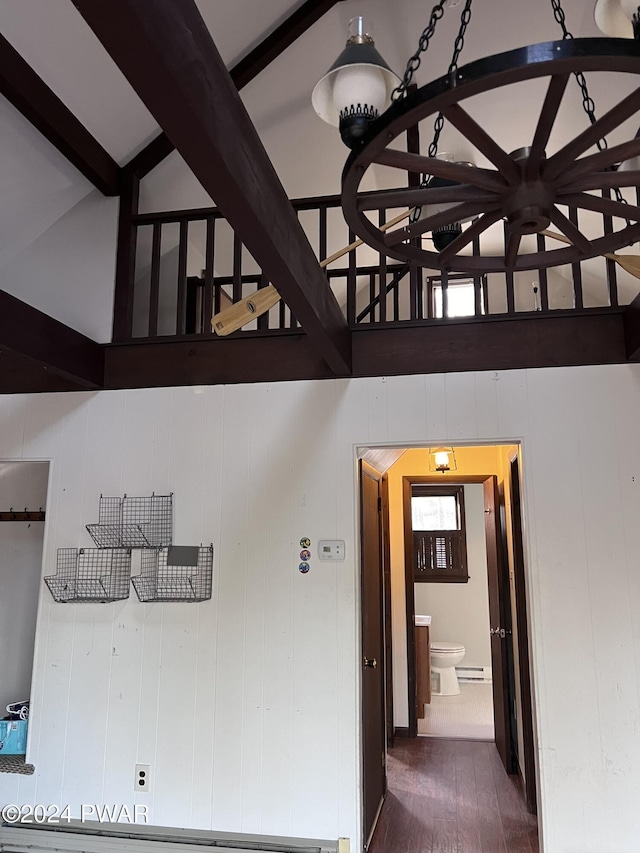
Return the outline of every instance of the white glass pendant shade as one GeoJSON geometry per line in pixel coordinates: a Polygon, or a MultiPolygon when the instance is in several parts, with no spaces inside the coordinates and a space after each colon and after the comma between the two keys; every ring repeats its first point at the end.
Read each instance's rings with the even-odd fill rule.
{"type": "Polygon", "coordinates": [[[333,88],[333,102],[339,116],[343,111],[356,110],[365,111],[374,117],[385,111],[387,104],[387,89],[382,71],[379,67],[368,65],[350,65],[342,68],[336,73],[333,88]]]}
{"type": "Polygon", "coordinates": [[[356,108],[359,103],[380,114],[390,106],[392,92],[401,82],[399,77],[391,70],[375,47],[373,40],[366,32],[361,18],[354,18],[349,25],[349,38],[345,48],[328,71],[315,86],[312,95],[312,104],[315,111],[324,121],[335,126],[340,126],[340,113],[346,109],[356,108]]]}
{"type": "Polygon", "coordinates": [[[638,0],[620,0],[620,4],[625,15],[631,21],[638,12],[639,3],[638,0]]]}
{"type": "Polygon", "coordinates": [[[594,12],[595,23],[605,35],[616,38],[634,38],[634,31],[632,22],[634,14],[637,14],[640,0],[603,0],[597,0],[594,12]]]}

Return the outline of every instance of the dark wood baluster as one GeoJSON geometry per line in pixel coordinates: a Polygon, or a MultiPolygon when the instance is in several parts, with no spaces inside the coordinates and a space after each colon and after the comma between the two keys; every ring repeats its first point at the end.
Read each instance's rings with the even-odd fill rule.
{"type": "MultiPolygon", "coordinates": [[[[215,248],[215,218],[209,215],[206,220],[206,238],[205,261],[204,294],[203,326],[200,330],[201,333],[208,334],[212,332],[210,323],[213,313],[214,291],[214,270],[215,248]]],[[[216,312],[220,310],[220,299],[218,294],[216,294],[216,312]]]]}
{"type": "MultiPolygon", "coordinates": [[[[579,309],[583,309],[583,293],[582,282],[581,265],[579,261],[571,264],[574,294],[574,308],[579,309]]],[[[578,229],[578,219],[577,210],[571,206],[569,209],[569,221],[578,229]]]]}
{"type": "MultiPolygon", "coordinates": [[[[606,266],[609,301],[610,307],[618,306],[617,263],[609,258],[605,259],[606,266]]],[[[604,234],[610,234],[613,230],[613,221],[611,216],[603,215],[604,225],[604,234]]],[[[611,199],[611,192],[609,188],[602,190],[602,198],[611,199]]],[[[638,201],[640,205],[640,190],[636,187],[636,194],[638,201]]]]}
{"type": "Polygon", "coordinates": [[[327,258],[327,204],[319,206],[319,260],[322,261],[327,258]]]}
{"type": "Polygon", "coordinates": [[[395,284],[393,291],[393,320],[398,321],[400,314],[400,297],[399,288],[401,283],[399,279],[395,284]]]}
{"type": "Polygon", "coordinates": [[[424,319],[424,279],[423,268],[419,266],[417,269],[417,315],[418,319],[424,319]]]}
{"type": "Polygon", "coordinates": [[[126,168],[121,169],[122,179],[118,227],[114,303],[113,341],[131,340],[133,332],[133,313],[135,282],[135,265],[138,227],[132,218],[138,213],[139,193],[139,179],[131,170],[126,168]]]}
{"type": "Polygon", "coordinates": [[[157,337],[158,317],[159,291],[161,252],[161,242],[162,222],[157,222],[153,225],[152,248],[152,254],[150,278],[149,313],[149,318],[148,331],[149,337],[157,337]]]}
{"type": "MultiPolygon", "coordinates": [[[[356,250],[349,251],[348,260],[347,289],[347,321],[349,325],[355,324],[356,292],[357,281],[356,276],[356,250]]],[[[349,229],[348,243],[351,244],[355,239],[355,235],[353,231],[349,229]]]]}
{"type": "MultiPolygon", "coordinates": [[[[386,291],[387,287],[387,256],[380,252],[379,259],[379,323],[385,323],[387,319],[386,313],[387,295],[386,291]]],[[[386,220],[386,210],[379,210],[379,226],[385,225],[386,220]]]]}
{"type": "Polygon", "coordinates": [[[286,310],[287,306],[285,305],[284,300],[281,299],[279,303],[279,315],[278,328],[282,329],[286,328],[286,310]]]}
{"type": "Polygon", "coordinates": [[[410,319],[416,319],[418,315],[417,307],[418,299],[418,283],[419,269],[416,261],[411,260],[410,263],[409,277],[410,275],[410,319]]]}
{"type": "MultiPolygon", "coordinates": [[[[479,273],[475,273],[473,277],[474,287],[474,314],[477,318],[483,314],[483,298],[482,277],[479,273]]],[[[480,256],[480,243],[479,236],[472,241],[472,253],[474,257],[480,256]]]]}
{"type": "Polygon", "coordinates": [[[370,273],[369,278],[369,302],[371,310],[369,315],[370,323],[375,323],[376,308],[379,306],[379,299],[376,301],[376,276],[374,273],[370,273]],[[377,301],[378,305],[375,305],[377,301]]]}
{"type": "MultiPolygon", "coordinates": [[[[270,311],[267,311],[259,316],[257,322],[257,326],[260,331],[264,331],[269,329],[269,317],[270,311]]],[[[268,283],[265,278],[265,277],[261,272],[258,282],[257,288],[260,290],[266,287],[268,283]]]]}
{"type": "Polygon", "coordinates": [[[187,219],[180,222],[179,241],[178,266],[177,299],[176,333],[179,337],[185,334],[186,309],[187,265],[188,233],[189,223],[187,219]]]}
{"type": "MultiPolygon", "coordinates": [[[[505,273],[506,290],[507,310],[507,314],[513,314],[515,310],[514,275],[512,269],[507,269],[505,273]]],[[[504,224],[504,245],[505,257],[509,240],[510,232],[506,221],[504,224]]]]}
{"type": "MultiPolygon", "coordinates": [[[[549,312],[548,287],[548,278],[546,268],[538,270],[539,284],[540,308],[542,312],[549,312]]],[[[537,234],[537,248],[538,252],[542,252],[546,251],[546,240],[543,234],[537,234]]]]}
{"type": "Polygon", "coordinates": [[[233,272],[232,301],[234,304],[242,299],[243,295],[242,280],[242,242],[238,236],[234,231],[233,262],[233,272]]]}

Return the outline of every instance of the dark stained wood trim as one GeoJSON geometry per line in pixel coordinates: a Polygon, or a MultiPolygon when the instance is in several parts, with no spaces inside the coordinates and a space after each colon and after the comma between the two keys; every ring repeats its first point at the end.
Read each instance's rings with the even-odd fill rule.
{"type": "Polygon", "coordinates": [[[640,295],[638,295],[631,304],[625,308],[623,317],[626,354],[628,360],[635,362],[640,361],[640,295]]]}
{"type": "Polygon", "coordinates": [[[163,131],[126,164],[125,168],[129,169],[134,174],[141,180],[145,177],[175,150],[175,147],[163,131]]]}
{"type": "Polygon", "coordinates": [[[524,755],[521,762],[524,766],[525,778],[523,784],[528,811],[533,814],[537,814],[537,790],[535,752],[535,741],[533,723],[533,710],[529,648],[529,613],[524,554],[520,466],[517,452],[509,461],[510,469],[510,521],[512,529],[514,585],[515,597],[515,614],[517,630],[517,649],[521,705],[524,755]]]}
{"type": "Polygon", "coordinates": [[[404,375],[426,373],[515,369],[524,368],[625,363],[627,359],[621,311],[609,311],[601,313],[543,317],[539,314],[520,319],[511,316],[501,319],[462,323],[447,323],[389,329],[362,328],[353,332],[353,376],[404,375]]]}
{"type": "Polygon", "coordinates": [[[122,170],[122,180],[119,212],[114,301],[113,328],[113,340],[118,341],[128,340],[132,334],[136,243],[137,239],[137,230],[132,223],[132,217],[138,213],[140,180],[133,170],[126,168],[122,170]]]}
{"type": "MultiPolygon", "coordinates": [[[[407,375],[422,373],[517,369],[539,367],[626,363],[622,310],[613,312],[559,317],[516,319],[445,324],[360,330],[354,332],[354,376],[407,375]]],[[[107,388],[151,387],[332,378],[331,372],[299,330],[280,334],[248,332],[227,338],[193,336],[179,342],[171,338],[105,345],[107,388]]]]}
{"type": "MultiPolygon", "coordinates": [[[[64,390],[93,390],[102,388],[104,368],[104,350],[103,346],[4,291],[0,291],[0,354],[9,353],[36,363],[45,374],[51,374],[64,379],[64,390]]],[[[17,391],[15,387],[4,385],[5,376],[0,364],[0,392],[17,391]]],[[[41,390],[62,390],[57,383],[53,389],[47,377],[43,375],[41,390]]]]}
{"type": "Polygon", "coordinates": [[[414,577],[411,542],[412,538],[411,511],[411,492],[413,481],[418,482],[417,478],[409,477],[402,477],[402,504],[404,537],[405,591],[406,643],[407,651],[407,690],[408,712],[408,737],[417,737],[417,686],[415,632],[415,608],[414,577]]]}
{"type": "Polygon", "coordinates": [[[10,101],[45,137],[65,157],[104,195],[113,196],[119,194],[120,168],[116,162],[4,37],[0,34],[0,93],[10,101]]]}
{"type": "Polygon", "coordinates": [[[214,199],[267,278],[274,284],[312,342],[337,376],[351,374],[351,332],[255,129],[193,0],[150,0],[142,5],[134,0],[113,0],[108,4],[85,0],[73,0],[75,5],[174,144],[204,188],[214,199]]]}
{"type": "Polygon", "coordinates": [[[150,343],[111,344],[106,346],[105,359],[105,387],[112,389],[177,386],[209,384],[226,384],[332,378],[333,374],[323,360],[313,350],[306,336],[299,334],[270,335],[241,338],[214,338],[206,340],[195,339],[185,342],[165,341],[150,343]]]}
{"type": "Polygon", "coordinates": [[[394,733],[393,714],[393,672],[392,649],[392,621],[391,598],[391,561],[390,538],[390,506],[388,473],[383,473],[381,484],[382,516],[382,553],[384,588],[384,624],[385,646],[385,679],[386,701],[386,723],[387,743],[389,747],[393,746],[394,733]]]}
{"type": "MultiPolygon", "coordinates": [[[[239,91],[257,76],[326,13],[341,0],[307,0],[241,60],[229,70],[231,77],[239,91]]],[[[142,179],[176,149],[164,132],[153,139],[128,165],[142,179]]]]}
{"type": "Polygon", "coordinates": [[[400,738],[410,738],[409,728],[407,727],[394,727],[394,736],[400,738]]]}

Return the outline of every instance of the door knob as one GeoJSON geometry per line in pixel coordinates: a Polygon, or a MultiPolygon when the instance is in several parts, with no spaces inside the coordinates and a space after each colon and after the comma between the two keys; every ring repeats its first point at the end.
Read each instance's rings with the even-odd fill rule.
{"type": "Polygon", "coordinates": [[[377,668],[377,661],[375,658],[369,659],[366,657],[364,657],[364,665],[365,667],[374,669],[377,668]]]}

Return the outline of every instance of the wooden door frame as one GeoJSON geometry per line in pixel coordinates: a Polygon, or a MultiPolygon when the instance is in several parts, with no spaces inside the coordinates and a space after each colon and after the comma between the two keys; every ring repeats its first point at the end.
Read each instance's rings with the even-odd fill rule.
{"type": "Polygon", "coordinates": [[[432,485],[444,485],[449,483],[464,484],[482,484],[488,479],[496,475],[464,475],[447,478],[427,475],[406,476],[402,478],[403,500],[403,515],[405,570],[405,601],[407,657],[407,677],[408,727],[406,734],[402,729],[398,732],[412,738],[417,737],[417,719],[415,695],[416,691],[416,661],[414,624],[415,607],[413,563],[406,555],[411,554],[412,529],[409,514],[404,512],[404,508],[410,498],[412,486],[422,483],[432,485]]]}
{"type": "MultiPolygon", "coordinates": [[[[384,713],[388,713],[386,690],[386,641],[385,636],[386,618],[384,564],[385,552],[384,547],[383,474],[363,459],[359,459],[357,483],[359,528],[360,601],[362,606],[365,597],[364,530],[364,503],[362,499],[363,479],[367,477],[378,482],[379,549],[380,565],[380,575],[379,579],[382,610],[380,617],[380,628],[383,647],[381,683],[382,697],[382,706],[384,713]]],[[[362,775],[361,789],[362,793],[361,814],[363,838],[363,850],[366,850],[374,832],[386,796],[387,784],[386,766],[383,775],[383,791],[382,798],[377,808],[377,813],[366,838],[367,826],[365,784],[365,687],[362,663],[360,663],[360,711],[361,749],[360,764],[362,775]]],[[[361,608],[360,619],[360,661],[362,662],[365,653],[365,614],[361,608]]],[[[385,761],[388,746],[387,739],[386,721],[383,720],[384,746],[385,761]]]]}
{"type": "MultiPolygon", "coordinates": [[[[521,699],[524,749],[522,759],[525,769],[525,795],[528,809],[536,814],[537,796],[537,768],[535,758],[535,740],[532,699],[532,681],[528,641],[529,627],[529,618],[522,511],[522,474],[519,451],[508,457],[509,467],[508,477],[511,485],[511,467],[515,462],[518,466],[520,503],[516,521],[520,521],[519,546],[522,550],[520,560],[516,553],[517,543],[514,535],[514,568],[516,600],[517,649],[521,699]]],[[[411,561],[405,558],[406,639],[407,647],[407,691],[409,722],[407,730],[399,729],[396,733],[411,737],[417,737],[417,719],[415,701],[415,634],[413,627],[415,604],[413,569],[411,561]]],[[[407,553],[407,543],[411,543],[411,527],[410,520],[404,510],[405,501],[412,485],[417,483],[440,484],[447,482],[467,484],[482,484],[497,476],[494,474],[480,475],[464,475],[445,478],[427,475],[403,477],[403,514],[405,557],[407,553]]],[[[510,502],[510,521],[514,522],[514,506],[512,496],[510,502]]]]}
{"type": "Polygon", "coordinates": [[[392,650],[392,621],[391,598],[391,567],[389,490],[388,473],[382,473],[381,490],[382,563],[383,585],[383,610],[385,641],[384,645],[385,649],[384,668],[385,666],[386,718],[387,748],[393,747],[394,738],[393,705],[393,673],[392,650]]]}
{"type": "Polygon", "coordinates": [[[524,755],[523,754],[525,800],[530,813],[537,814],[537,771],[535,757],[535,744],[529,646],[529,608],[528,603],[522,509],[522,474],[519,451],[509,456],[510,511],[512,531],[514,583],[516,606],[517,649],[520,678],[520,697],[521,701],[524,755]],[[514,467],[518,478],[517,505],[514,501],[513,475],[514,467]]]}

